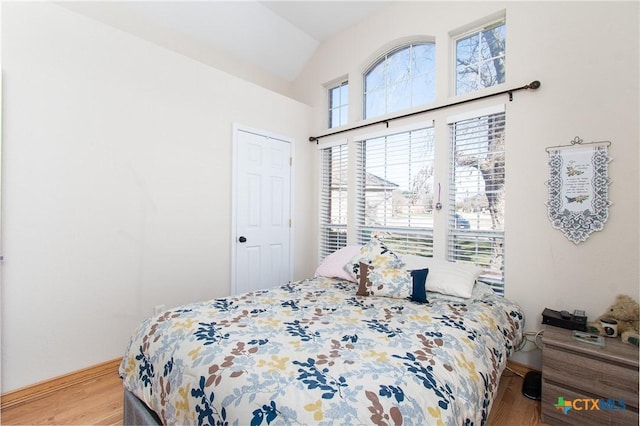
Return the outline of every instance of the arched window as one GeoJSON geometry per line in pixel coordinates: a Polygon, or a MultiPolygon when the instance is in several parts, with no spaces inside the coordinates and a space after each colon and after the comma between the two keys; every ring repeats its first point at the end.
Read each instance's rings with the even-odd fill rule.
{"type": "Polygon", "coordinates": [[[364,73],[364,118],[370,118],[397,111],[429,103],[435,99],[435,43],[422,42],[409,44],[396,49],[384,55],[364,73]]]}

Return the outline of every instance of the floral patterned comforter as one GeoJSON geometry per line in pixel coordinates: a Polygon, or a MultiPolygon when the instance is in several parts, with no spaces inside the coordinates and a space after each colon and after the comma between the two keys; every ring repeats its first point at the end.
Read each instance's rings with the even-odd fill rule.
{"type": "Polygon", "coordinates": [[[467,302],[432,296],[426,305],[401,299],[356,296],[356,283],[318,277],[267,290],[187,305],[150,318],[141,324],[133,336],[120,368],[124,386],[154,410],[165,424],[219,424],[242,425],[279,424],[345,424],[466,425],[485,423],[506,361],[522,337],[523,317],[519,306],[499,296],[485,293],[480,299],[467,302]]]}

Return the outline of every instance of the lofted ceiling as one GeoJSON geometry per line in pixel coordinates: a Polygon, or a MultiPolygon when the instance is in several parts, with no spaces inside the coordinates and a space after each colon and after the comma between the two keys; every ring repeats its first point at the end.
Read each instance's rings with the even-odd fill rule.
{"type": "Polygon", "coordinates": [[[360,1],[356,0],[340,1],[301,0],[295,1],[262,1],[248,0],[226,1],[211,0],[207,1],[134,1],[58,2],[59,4],[129,32],[133,31],[144,38],[160,38],[171,39],[170,48],[188,56],[193,56],[193,48],[184,40],[196,40],[199,46],[210,47],[212,52],[222,52],[238,61],[251,65],[289,82],[297,77],[318,46],[333,35],[361,21],[371,14],[389,5],[394,0],[360,1]],[[142,31],[152,26],[154,31],[142,31]]]}

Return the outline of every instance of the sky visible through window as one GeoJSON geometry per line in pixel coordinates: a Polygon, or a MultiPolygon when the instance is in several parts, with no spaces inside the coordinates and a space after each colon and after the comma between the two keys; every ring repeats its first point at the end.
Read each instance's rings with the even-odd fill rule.
{"type": "Polygon", "coordinates": [[[456,95],[468,93],[505,82],[506,40],[506,24],[503,22],[496,25],[489,27],[457,40],[456,45],[456,95]]]}
{"type": "Polygon", "coordinates": [[[365,75],[365,118],[370,118],[412,107],[426,104],[435,101],[435,43],[430,43],[411,44],[386,55],[371,68],[365,75]]]}
{"type": "Polygon", "coordinates": [[[339,85],[330,89],[329,90],[329,128],[332,128],[347,124],[348,120],[348,103],[349,89],[348,82],[344,82],[339,85]]]}

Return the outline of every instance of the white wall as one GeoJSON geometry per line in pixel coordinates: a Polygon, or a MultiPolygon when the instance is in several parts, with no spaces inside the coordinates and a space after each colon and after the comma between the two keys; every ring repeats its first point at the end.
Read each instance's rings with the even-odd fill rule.
{"type": "MultiPolygon", "coordinates": [[[[3,128],[2,203],[4,257],[2,268],[2,393],[121,356],[133,328],[160,303],[168,307],[230,294],[231,162],[233,122],[297,139],[294,162],[301,165],[311,162],[315,152],[307,141],[310,109],[299,103],[50,3],[2,3],[3,128]]],[[[309,276],[315,267],[316,226],[313,194],[305,190],[315,185],[311,169],[301,166],[296,167],[294,279],[309,276]]]]}
{"type": "MultiPolygon", "coordinates": [[[[513,103],[503,97],[460,108],[424,115],[436,123],[436,150],[447,150],[447,130],[444,124],[446,115],[498,102],[507,103],[506,287],[506,296],[520,303],[526,315],[526,330],[539,330],[542,309],[584,309],[591,318],[601,314],[619,292],[638,297],[640,280],[639,265],[638,166],[639,116],[639,6],[637,2],[399,2],[340,34],[323,44],[296,82],[298,97],[314,107],[313,134],[321,134],[325,127],[327,103],[322,85],[348,73],[350,88],[350,124],[361,124],[362,73],[378,55],[401,40],[417,36],[431,37],[437,44],[437,92],[435,106],[461,99],[450,97],[451,54],[450,32],[489,16],[506,10],[507,28],[507,83],[493,91],[522,86],[539,79],[543,87],[532,93],[516,92],[513,103]],[[604,231],[593,234],[584,244],[576,245],[550,226],[546,211],[548,170],[546,147],[570,142],[577,135],[588,141],[611,139],[610,198],[613,203],[604,231]]],[[[539,351],[516,354],[515,360],[535,366],[540,366],[539,351]]],[[[439,164],[436,181],[447,182],[446,164],[439,164]]],[[[444,232],[437,231],[438,253],[444,254],[444,232]]],[[[444,224],[444,216],[436,219],[436,226],[444,224]]]]}
{"type": "Polygon", "coordinates": [[[90,17],[106,24],[123,29],[128,33],[152,42],[167,49],[176,51],[220,70],[286,96],[291,97],[292,87],[291,83],[272,74],[261,71],[259,67],[254,66],[235,57],[230,52],[212,47],[211,43],[206,43],[190,35],[180,31],[174,31],[154,20],[137,13],[126,1],[61,1],[56,4],[90,17]]]}

